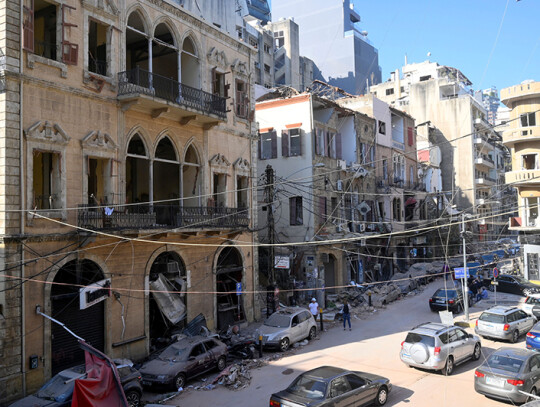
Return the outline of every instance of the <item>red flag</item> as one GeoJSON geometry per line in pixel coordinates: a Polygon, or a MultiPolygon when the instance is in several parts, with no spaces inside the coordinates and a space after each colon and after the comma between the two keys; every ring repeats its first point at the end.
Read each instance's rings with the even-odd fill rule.
{"type": "Polygon", "coordinates": [[[93,348],[89,345],[81,341],[80,344],[85,351],[85,361],[87,377],[84,379],[76,379],[75,384],[71,406],[78,407],[127,407],[127,403],[116,367],[112,361],[105,355],[93,348]]]}

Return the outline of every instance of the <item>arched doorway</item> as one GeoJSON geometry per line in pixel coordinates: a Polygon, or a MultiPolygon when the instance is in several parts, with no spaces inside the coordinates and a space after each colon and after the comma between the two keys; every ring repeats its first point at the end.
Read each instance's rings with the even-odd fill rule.
{"type": "MultiPolygon", "coordinates": [[[[149,202],[150,198],[149,170],[150,160],[144,142],[139,134],[135,134],[131,139],[128,146],[126,161],[126,199],[127,203],[149,202]]],[[[129,208],[132,211],[137,211],[142,212],[147,210],[147,205],[134,207],[129,208]]]]}
{"type": "Polygon", "coordinates": [[[243,295],[236,295],[237,284],[242,284],[243,276],[243,263],[241,254],[234,246],[227,246],[219,254],[216,266],[216,295],[217,317],[217,327],[219,330],[224,329],[231,325],[245,321],[245,314],[243,300],[243,295]]]}
{"type": "MultiPolygon", "coordinates": [[[[104,351],[105,339],[105,328],[104,313],[105,301],[99,302],[81,311],[80,307],[79,294],[80,286],[86,286],[104,279],[102,271],[97,264],[89,260],[72,260],[61,267],[54,278],[53,283],[63,283],[61,284],[53,284],[50,294],[52,317],[66,325],[66,327],[97,349],[104,351]]],[[[84,352],[79,348],[78,341],[59,324],[51,323],[51,365],[52,375],[72,366],[84,363],[84,352]]]]}
{"type": "Polygon", "coordinates": [[[153,197],[154,201],[158,201],[154,206],[157,218],[157,223],[163,225],[174,225],[176,221],[175,217],[178,212],[180,193],[180,164],[177,156],[175,147],[169,137],[165,136],[159,142],[155,151],[153,166],[153,197]]]}
{"type": "Polygon", "coordinates": [[[149,326],[151,345],[154,348],[158,348],[167,343],[167,339],[175,330],[179,330],[184,327],[187,313],[187,308],[185,292],[187,289],[187,278],[185,265],[181,257],[176,252],[162,252],[154,261],[151,267],[149,278],[151,290],[156,292],[151,293],[149,303],[149,326]],[[182,293],[170,293],[170,291],[182,293]]]}

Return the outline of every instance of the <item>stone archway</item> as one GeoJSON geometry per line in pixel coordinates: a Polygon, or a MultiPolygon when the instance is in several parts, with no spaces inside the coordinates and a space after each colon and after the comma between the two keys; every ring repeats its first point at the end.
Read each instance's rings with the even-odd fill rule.
{"type": "Polygon", "coordinates": [[[149,297],[149,328],[150,342],[152,347],[157,348],[161,347],[175,330],[179,330],[185,326],[185,317],[187,314],[187,305],[185,292],[187,289],[187,277],[185,263],[178,253],[170,251],[166,251],[159,254],[152,263],[149,274],[150,287],[162,287],[157,291],[173,291],[176,293],[169,293],[151,294],[149,297]],[[172,307],[173,309],[163,311],[163,307],[172,307]]]}
{"type": "MultiPolygon", "coordinates": [[[[105,302],[101,301],[84,309],[80,309],[80,286],[87,286],[104,279],[103,271],[94,261],[85,260],[72,260],[63,265],[56,274],[53,283],[63,283],[61,284],[53,284],[50,294],[51,308],[51,316],[64,324],[72,331],[94,347],[102,351],[105,351],[105,302]]],[[[53,323],[51,327],[51,371],[52,375],[72,366],[84,363],[84,353],[80,348],[77,340],[60,325],[53,323]]]]}
{"type": "Polygon", "coordinates": [[[217,327],[219,330],[224,329],[231,325],[246,321],[244,305],[243,299],[245,295],[237,295],[236,292],[238,283],[242,284],[242,290],[244,290],[243,283],[244,268],[242,256],[239,250],[233,246],[226,246],[219,254],[215,268],[216,272],[216,299],[217,327]]]}

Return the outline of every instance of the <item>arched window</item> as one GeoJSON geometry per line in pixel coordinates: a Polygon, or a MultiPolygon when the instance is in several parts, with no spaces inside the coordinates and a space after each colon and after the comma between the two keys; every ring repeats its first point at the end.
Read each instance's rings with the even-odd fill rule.
{"type": "Polygon", "coordinates": [[[148,41],[146,37],[146,31],[142,16],[138,11],[134,11],[129,15],[127,24],[126,35],[126,69],[131,70],[137,68],[143,69],[149,71],[149,64],[148,41]]]}
{"type": "MultiPolygon", "coordinates": [[[[161,23],[156,26],[154,33],[154,38],[152,41],[152,71],[155,75],[159,75],[165,78],[178,80],[178,48],[175,43],[174,38],[168,26],[164,23],[161,23]]],[[[160,77],[154,77],[154,85],[157,91],[170,91],[173,89],[169,86],[163,89],[159,86],[160,77]]],[[[176,100],[169,97],[164,97],[169,100],[176,100]]],[[[171,95],[163,95],[166,96],[173,96],[171,95]]],[[[177,88],[173,90],[176,92],[177,88]]]]}
{"type": "Polygon", "coordinates": [[[188,37],[184,39],[182,46],[181,63],[181,79],[182,84],[195,88],[200,88],[200,82],[199,59],[195,45],[191,38],[188,37]]]}
{"type": "Polygon", "coordinates": [[[201,206],[201,196],[202,190],[201,186],[200,161],[196,150],[191,144],[186,151],[183,164],[183,206],[187,207],[194,206],[201,206]]]}
{"type": "Polygon", "coordinates": [[[180,165],[176,151],[169,137],[166,136],[161,139],[156,147],[153,165],[153,193],[154,201],[167,201],[165,202],[157,202],[155,206],[158,216],[160,212],[157,209],[163,206],[178,206],[180,195],[180,165]]]}
{"type": "Polygon", "coordinates": [[[128,146],[128,150],[126,160],[126,203],[148,202],[150,195],[149,168],[149,159],[144,142],[143,141],[139,134],[135,134],[131,139],[128,146]]]}

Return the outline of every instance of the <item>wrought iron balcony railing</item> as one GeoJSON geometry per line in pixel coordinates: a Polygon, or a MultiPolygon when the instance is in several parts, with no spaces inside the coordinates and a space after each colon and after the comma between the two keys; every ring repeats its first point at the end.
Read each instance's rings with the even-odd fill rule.
{"type": "Polygon", "coordinates": [[[145,204],[126,206],[111,206],[107,208],[84,205],[79,205],[78,214],[78,226],[89,229],[96,230],[133,229],[168,229],[181,227],[186,229],[195,228],[223,228],[232,229],[245,228],[249,226],[248,208],[210,207],[182,207],[175,205],[153,205],[145,204]]]}
{"type": "Polygon", "coordinates": [[[209,93],[183,84],[173,79],[149,72],[137,67],[128,71],[118,72],[118,95],[141,94],[158,97],[171,102],[198,110],[206,114],[213,114],[225,120],[226,115],[226,99],[220,96],[209,93]]]}

